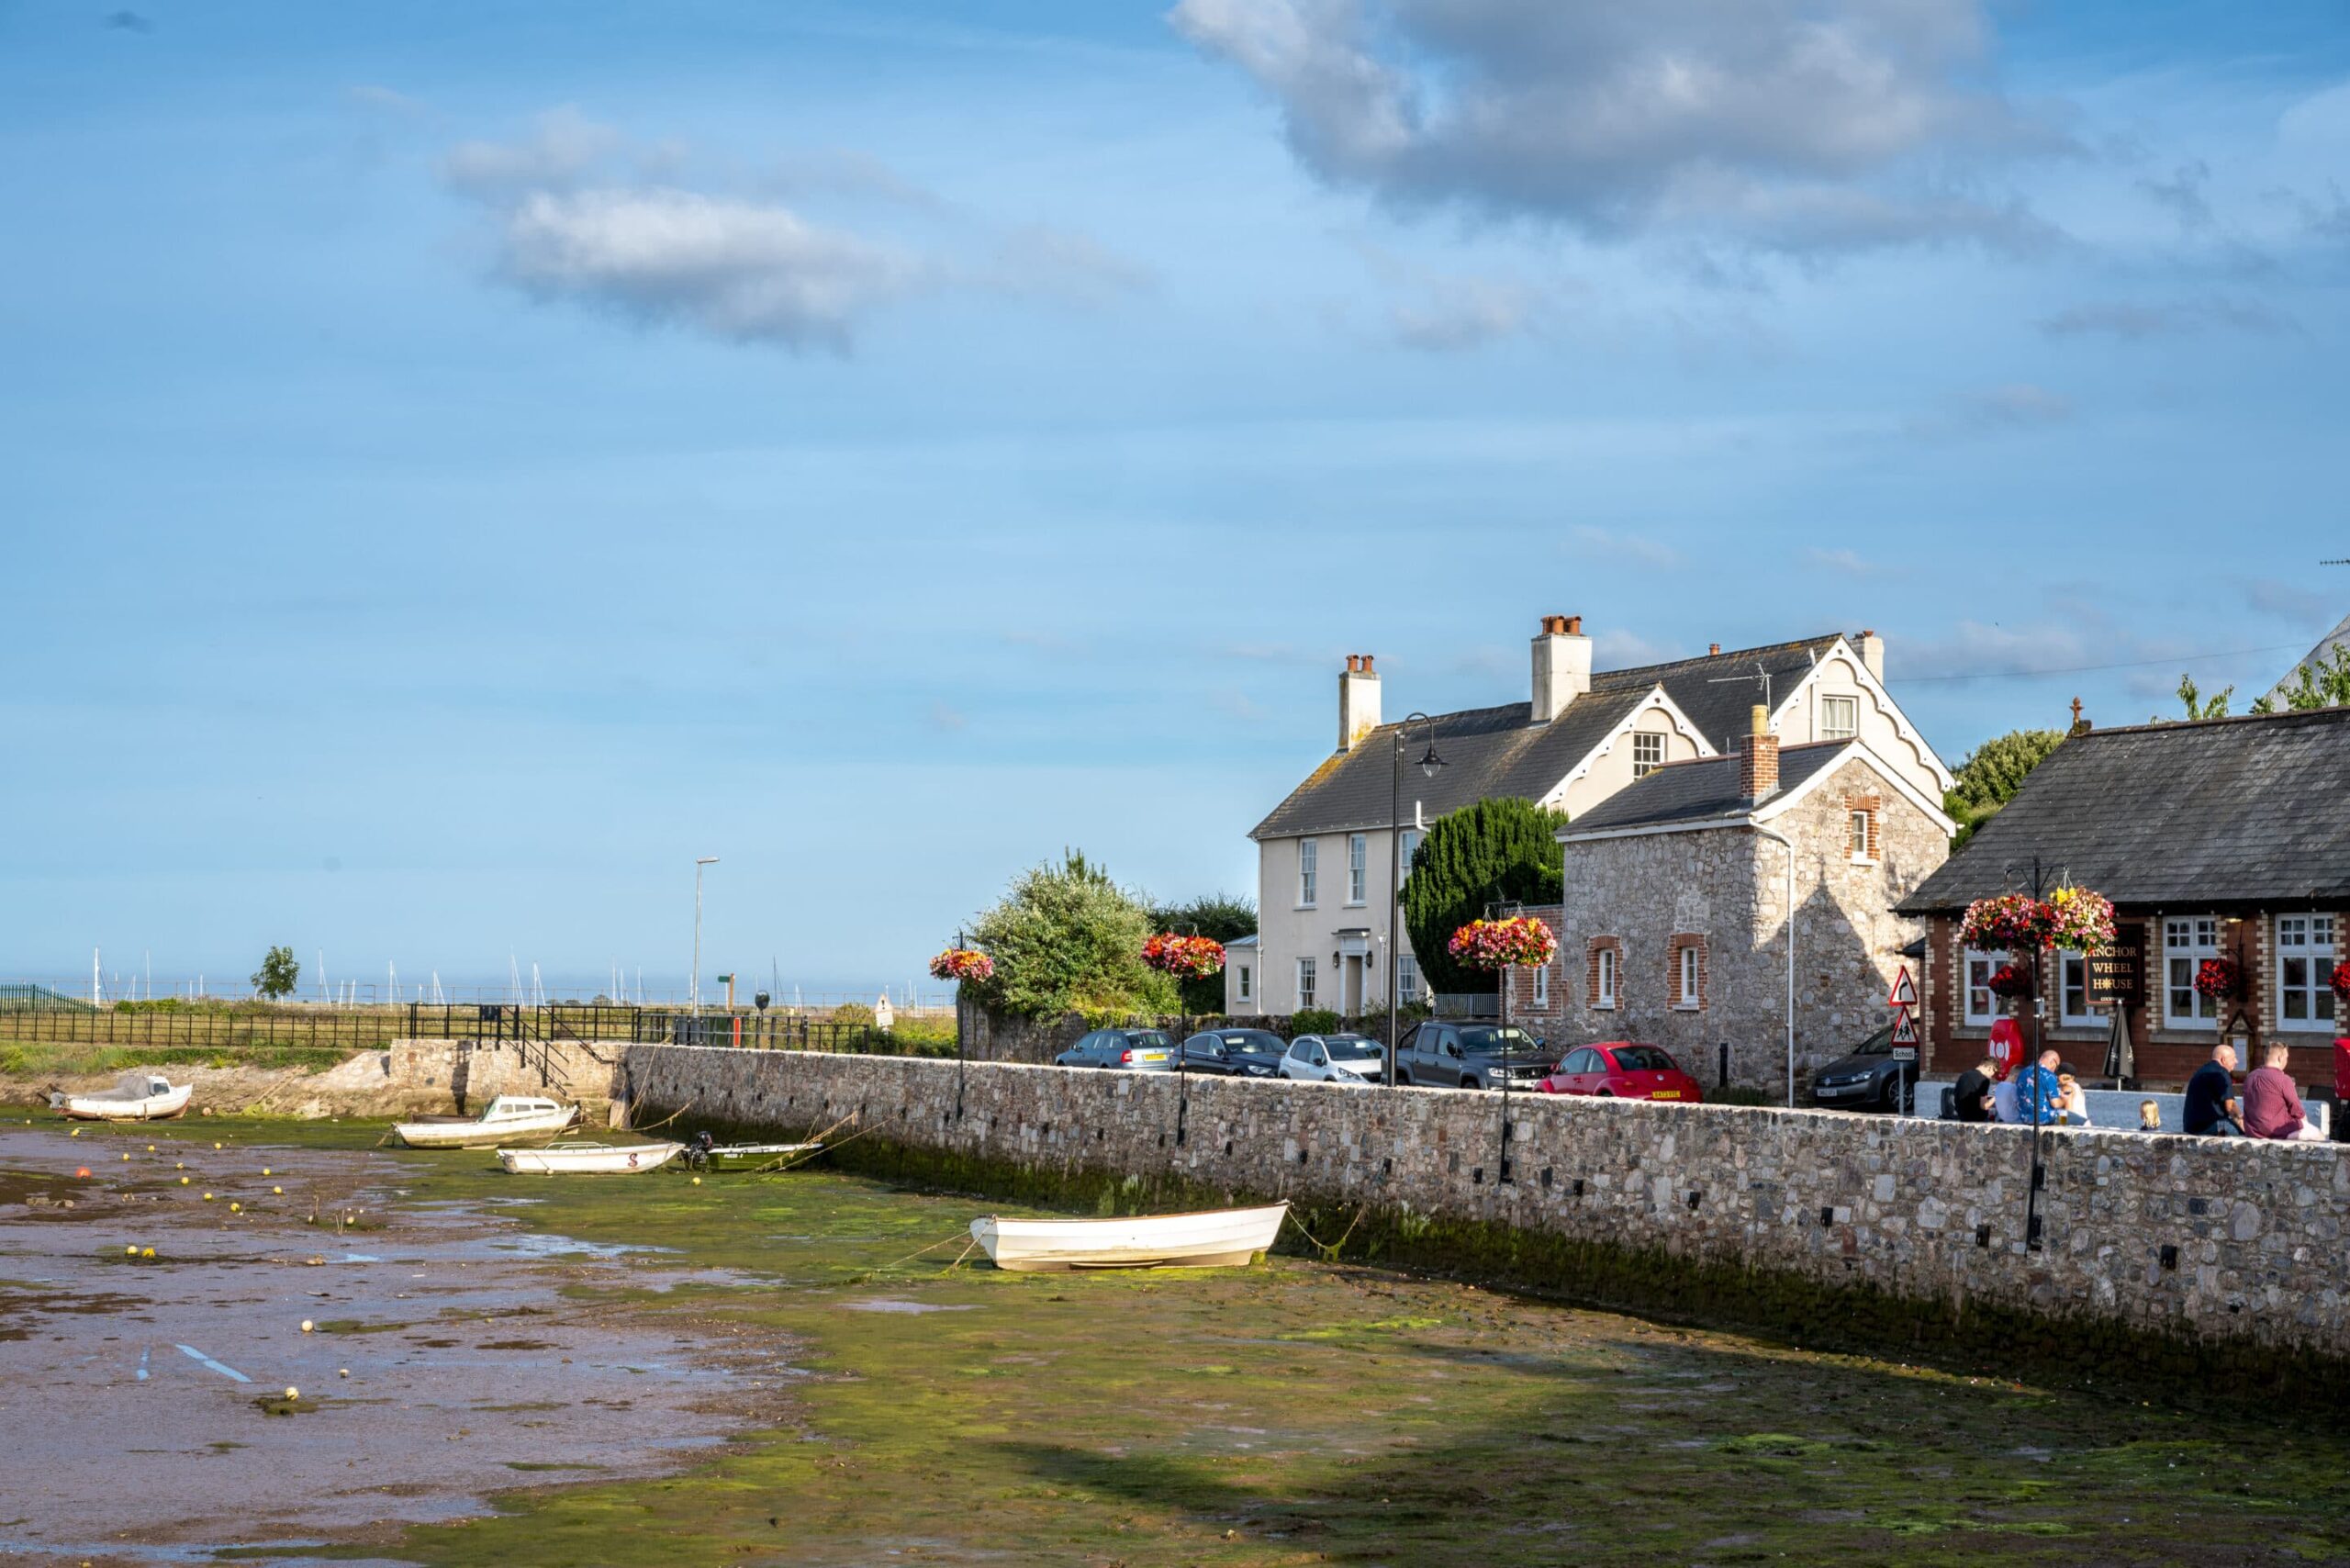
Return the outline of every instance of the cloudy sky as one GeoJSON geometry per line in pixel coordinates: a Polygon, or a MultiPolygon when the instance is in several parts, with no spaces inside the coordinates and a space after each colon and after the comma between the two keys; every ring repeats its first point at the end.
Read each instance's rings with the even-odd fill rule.
{"type": "Polygon", "coordinates": [[[1538,616],[1582,613],[1607,665],[1868,625],[1886,634],[1895,691],[1950,760],[2009,727],[2170,711],[2179,675],[2253,692],[2350,609],[2340,454],[2350,230],[2350,31],[2332,4],[1973,5],[1964,0],[1181,0],[1180,5],[800,4],[71,5],[0,0],[0,498],[9,610],[0,968],[24,975],[123,969],[241,973],[274,940],[346,977],[644,971],[650,988],[688,966],[693,857],[712,854],[706,963],[831,988],[902,981],[1021,866],[1076,846],[1158,893],[1254,889],[1248,827],[1330,747],[1342,656],[1376,653],[1391,713],[1517,700],[1538,616]]]}

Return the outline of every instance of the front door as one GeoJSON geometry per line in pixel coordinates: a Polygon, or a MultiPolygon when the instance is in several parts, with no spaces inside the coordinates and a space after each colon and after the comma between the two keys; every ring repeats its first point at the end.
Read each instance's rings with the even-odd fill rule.
{"type": "Polygon", "coordinates": [[[1348,1017],[1360,1017],[1364,1012],[1363,992],[1364,975],[1362,957],[1350,955],[1345,958],[1342,974],[1341,1014],[1348,1017]]]}

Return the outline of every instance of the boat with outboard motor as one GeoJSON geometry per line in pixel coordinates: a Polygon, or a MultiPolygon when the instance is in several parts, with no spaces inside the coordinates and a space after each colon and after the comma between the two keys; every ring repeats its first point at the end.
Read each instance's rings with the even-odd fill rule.
{"type": "Polygon", "coordinates": [[[493,1147],[534,1137],[554,1137],[569,1127],[579,1116],[578,1107],[541,1097],[502,1094],[495,1097],[477,1117],[428,1117],[395,1125],[392,1132],[408,1147],[424,1148],[470,1148],[493,1147]]]}

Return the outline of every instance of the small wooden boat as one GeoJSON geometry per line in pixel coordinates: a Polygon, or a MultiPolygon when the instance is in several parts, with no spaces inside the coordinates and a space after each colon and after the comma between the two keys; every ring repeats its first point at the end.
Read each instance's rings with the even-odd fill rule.
{"type": "Polygon", "coordinates": [[[1164,1215],[1089,1219],[1035,1219],[990,1216],[971,1222],[970,1234],[1000,1269],[1020,1272],[1126,1268],[1239,1266],[1270,1249],[1289,1206],[1285,1202],[1271,1206],[1164,1215]]]}
{"type": "Polygon", "coordinates": [[[131,1070],[118,1076],[115,1089],[84,1095],[53,1090],[49,1096],[51,1106],[68,1119],[100,1121],[139,1121],[173,1118],[183,1114],[189,1103],[193,1084],[173,1086],[162,1075],[148,1070],[131,1070]]]}
{"type": "Polygon", "coordinates": [[[496,1155],[500,1166],[509,1173],[563,1174],[630,1174],[657,1170],[678,1155],[685,1146],[675,1141],[626,1145],[567,1144],[543,1148],[498,1148],[496,1155]]]}
{"type": "Polygon", "coordinates": [[[822,1150],[822,1142],[802,1142],[698,1146],[690,1143],[687,1147],[687,1160],[697,1169],[718,1172],[752,1173],[787,1169],[803,1163],[822,1150]]]}
{"type": "Polygon", "coordinates": [[[475,1118],[428,1118],[397,1124],[393,1130],[403,1145],[423,1148],[466,1148],[492,1147],[537,1136],[553,1136],[567,1128],[578,1116],[578,1107],[543,1098],[499,1094],[475,1118]]]}

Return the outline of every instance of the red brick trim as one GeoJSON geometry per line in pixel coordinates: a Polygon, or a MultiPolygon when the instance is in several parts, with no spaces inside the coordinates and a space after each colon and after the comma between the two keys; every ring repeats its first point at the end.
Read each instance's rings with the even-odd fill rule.
{"type": "Polygon", "coordinates": [[[1696,956],[1696,993],[1694,1010],[1702,1012],[1708,1006],[1709,986],[1709,960],[1707,938],[1701,933],[1676,933],[1669,936],[1667,946],[1664,993],[1669,1010],[1693,1010],[1684,999],[1681,982],[1682,954],[1686,949],[1695,949],[1696,956]]]}
{"type": "Polygon", "coordinates": [[[1614,952],[1615,993],[1612,1007],[1619,1011],[1624,1007],[1626,978],[1621,938],[1610,935],[1590,937],[1587,946],[1586,1006],[1595,1009],[1601,1008],[1600,965],[1599,954],[1604,950],[1614,952]]]}

